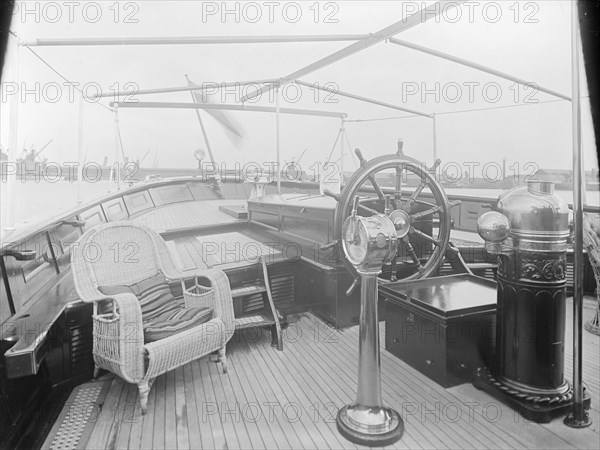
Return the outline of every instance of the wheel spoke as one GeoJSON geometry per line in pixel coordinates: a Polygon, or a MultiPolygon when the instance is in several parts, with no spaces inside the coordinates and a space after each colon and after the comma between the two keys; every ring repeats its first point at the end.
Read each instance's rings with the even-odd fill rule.
{"type": "Polygon", "coordinates": [[[414,202],[416,204],[430,207],[431,208],[438,206],[437,204],[421,200],[416,199],[414,202]]]}
{"type": "Polygon", "coordinates": [[[402,180],[403,166],[399,166],[401,167],[396,167],[396,173],[394,201],[396,205],[396,207],[398,207],[397,205],[401,204],[402,198],[402,194],[401,190],[402,180]]]}
{"type": "Polygon", "coordinates": [[[366,206],[359,204],[358,207],[358,209],[361,209],[368,212],[372,214],[378,214],[380,213],[376,210],[366,206]]]}
{"type": "Polygon", "coordinates": [[[427,210],[421,211],[410,216],[412,222],[413,222],[424,217],[434,214],[444,209],[443,208],[442,206],[436,206],[427,210]]]}
{"type": "Polygon", "coordinates": [[[441,243],[440,241],[419,230],[414,228],[415,227],[411,227],[409,234],[414,234],[435,245],[439,247],[441,243]]]}
{"type": "Polygon", "coordinates": [[[385,198],[385,194],[383,192],[381,188],[376,181],[374,176],[369,176],[368,178],[373,186],[379,198],[383,200],[385,198]]]}
{"type": "Polygon", "coordinates": [[[397,273],[396,275],[397,269],[397,252],[396,254],[392,261],[391,262],[391,270],[390,281],[397,281],[397,273]]]}
{"type": "Polygon", "coordinates": [[[417,265],[419,269],[423,269],[420,261],[407,235],[402,240],[413,261],[417,265]]]}
{"type": "Polygon", "coordinates": [[[421,183],[409,198],[404,206],[405,210],[408,208],[410,208],[427,184],[427,181],[423,178],[421,183]]]}
{"type": "Polygon", "coordinates": [[[380,201],[380,198],[378,197],[363,197],[359,198],[359,203],[363,203],[374,202],[380,201]]]}

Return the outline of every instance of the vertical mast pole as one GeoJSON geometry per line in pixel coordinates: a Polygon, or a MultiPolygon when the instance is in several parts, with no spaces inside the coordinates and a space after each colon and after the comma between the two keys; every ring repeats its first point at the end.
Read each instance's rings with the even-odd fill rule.
{"type": "Polygon", "coordinates": [[[84,97],[83,92],[79,98],[78,115],[78,145],[77,149],[78,151],[77,156],[78,154],[77,162],[78,160],[77,171],[77,194],[76,201],[78,204],[82,203],[83,169],[83,141],[84,101],[84,97]]]}
{"type": "Polygon", "coordinates": [[[567,425],[574,428],[581,428],[591,425],[589,414],[584,407],[584,400],[582,378],[582,317],[583,295],[583,274],[584,270],[583,253],[583,219],[582,196],[582,176],[583,168],[581,150],[581,126],[580,103],[579,68],[579,22],[577,1],[573,0],[571,9],[572,69],[572,128],[573,150],[573,193],[574,235],[573,239],[574,261],[573,274],[574,282],[573,307],[573,408],[563,422],[567,425]]]}
{"type": "Polygon", "coordinates": [[[276,146],[277,168],[277,188],[278,194],[281,194],[281,178],[280,155],[280,97],[279,84],[276,88],[276,146]]]}
{"type": "Polygon", "coordinates": [[[432,128],[433,136],[433,162],[436,163],[434,162],[438,159],[437,138],[437,128],[436,115],[434,112],[432,115],[432,124],[433,130],[432,128]]]}
{"type": "Polygon", "coordinates": [[[344,143],[345,135],[345,120],[343,117],[341,120],[341,128],[340,130],[341,134],[341,138],[340,161],[340,191],[343,184],[344,180],[344,165],[345,147],[344,143]]]}
{"type": "MultiPolygon", "coordinates": [[[[10,232],[15,230],[15,215],[16,193],[17,164],[18,130],[19,107],[20,99],[18,93],[11,96],[10,104],[9,133],[9,143],[6,176],[6,188],[8,200],[8,204],[6,210],[6,221],[4,224],[4,230],[10,232]]],[[[20,80],[19,66],[20,64],[20,44],[17,37],[13,36],[11,39],[13,43],[12,48],[14,51],[14,59],[12,69],[13,77],[13,82],[19,86],[20,80]]]]}
{"type": "MultiPolygon", "coordinates": [[[[215,161],[209,141],[207,135],[200,113],[199,109],[196,109],[195,111],[203,136],[207,149],[212,167],[212,171],[216,169],[215,165],[215,161]]],[[[198,103],[194,95],[194,91],[190,91],[191,96],[194,103],[198,103]]],[[[189,86],[193,85],[192,84],[188,77],[187,73],[185,76],[189,86]]]]}
{"type": "Polygon", "coordinates": [[[114,109],[115,138],[115,161],[113,173],[113,178],[116,185],[116,191],[120,190],[120,178],[119,155],[119,149],[120,145],[119,136],[119,122],[118,109],[118,105],[115,104],[114,109]]]}

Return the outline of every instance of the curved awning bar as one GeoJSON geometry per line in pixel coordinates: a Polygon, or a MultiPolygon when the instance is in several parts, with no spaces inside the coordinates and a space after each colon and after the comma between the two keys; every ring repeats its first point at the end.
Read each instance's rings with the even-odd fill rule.
{"type": "Polygon", "coordinates": [[[263,80],[244,81],[236,82],[226,82],[222,83],[212,82],[205,82],[197,85],[166,88],[161,88],[133,91],[129,90],[125,91],[107,92],[101,93],[89,98],[117,97],[124,96],[131,96],[166,93],[193,91],[200,91],[215,88],[224,88],[228,87],[252,85],[267,84],[279,84],[279,79],[265,79],[263,80]]]}
{"type": "Polygon", "coordinates": [[[272,43],[317,42],[358,41],[370,38],[371,34],[350,34],[348,35],[301,35],[257,36],[206,36],[184,37],[143,37],[133,38],[129,37],[117,38],[42,38],[26,42],[25,45],[32,46],[105,46],[128,45],[185,45],[208,44],[247,44],[272,43]]]}
{"type": "Polygon", "coordinates": [[[471,61],[461,58],[436,50],[416,44],[391,37],[388,41],[395,44],[425,53],[453,62],[502,78],[509,80],[524,86],[532,88],[568,101],[571,101],[571,97],[560,93],[523,79],[471,61]]]}
{"type": "MultiPolygon", "coordinates": [[[[280,80],[282,85],[306,75],[363,50],[424,22],[441,14],[443,10],[457,7],[466,0],[450,1],[443,0],[435,3],[426,8],[420,10],[408,17],[404,18],[364,39],[354,43],[284,77],[280,80]]],[[[257,96],[262,95],[268,87],[263,87],[241,98],[242,103],[257,96]]]]}
{"type": "Polygon", "coordinates": [[[332,94],[354,99],[357,100],[401,111],[410,113],[412,114],[429,118],[433,118],[432,114],[425,113],[414,110],[400,106],[361,96],[353,94],[338,90],[333,90],[329,88],[323,86],[312,84],[299,80],[294,80],[294,82],[300,85],[312,88],[331,93],[332,94]]]}
{"type": "MultiPolygon", "coordinates": [[[[247,111],[260,112],[275,113],[278,109],[273,107],[221,104],[202,104],[188,103],[166,102],[110,102],[110,107],[127,108],[148,108],[181,109],[226,110],[235,111],[247,111]]],[[[302,115],[342,118],[348,117],[346,113],[290,108],[279,108],[279,113],[302,115]]]]}

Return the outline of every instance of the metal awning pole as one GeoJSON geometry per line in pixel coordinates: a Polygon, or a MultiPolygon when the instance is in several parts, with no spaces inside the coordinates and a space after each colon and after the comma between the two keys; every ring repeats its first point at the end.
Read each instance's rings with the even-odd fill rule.
{"type": "Polygon", "coordinates": [[[582,378],[582,320],[584,263],[583,258],[583,218],[582,195],[582,180],[583,164],[581,152],[581,123],[580,100],[579,71],[579,23],[577,1],[573,0],[571,11],[572,24],[571,28],[572,50],[572,128],[573,150],[573,196],[574,233],[573,242],[574,258],[573,277],[574,281],[573,298],[573,409],[564,420],[565,424],[571,427],[578,428],[589,426],[591,422],[589,414],[584,407],[584,398],[582,378]]]}
{"type": "MultiPolygon", "coordinates": [[[[438,16],[443,11],[453,8],[459,7],[465,0],[450,1],[446,0],[442,0],[420,10],[415,13],[396,22],[376,32],[369,35],[369,37],[358,41],[310,64],[280,79],[282,85],[311,73],[353,55],[389,38],[438,16]]],[[[241,98],[241,102],[243,103],[255,97],[259,96],[272,87],[273,86],[264,86],[255,91],[248,94],[241,98]]]]}
{"type": "Polygon", "coordinates": [[[280,155],[280,91],[278,85],[275,92],[276,96],[275,98],[276,102],[276,145],[277,167],[277,188],[278,194],[281,194],[281,178],[280,155]]]}
{"type": "Polygon", "coordinates": [[[432,118],[431,114],[418,111],[401,106],[362,96],[323,86],[321,86],[317,83],[312,84],[299,80],[295,80],[295,83],[299,85],[305,86],[311,89],[315,89],[330,93],[336,96],[341,96],[385,107],[425,117],[432,118]]]}
{"type": "Polygon", "coordinates": [[[390,38],[388,42],[408,48],[459,64],[505,79],[536,90],[568,101],[572,100],[569,97],[551,89],[532,83],[532,82],[486,66],[433,49],[395,38],[390,38]]]}
{"type": "Polygon", "coordinates": [[[121,97],[145,95],[193,91],[199,91],[217,89],[223,89],[229,87],[235,87],[251,85],[268,84],[278,84],[278,79],[261,79],[263,80],[240,81],[234,82],[212,83],[205,83],[197,85],[193,85],[164,88],[158,88],[132,91],[132,90],[111,91],[103,92],[91,97],[94,98],[101,98],[110,97],[117,98],[121,97]]]}
{"type": "Polygon", "coordinates": [[[226,44],[258,44],[306,42],[323,42],[356,41],[370,38],[371,34],[341,34],[337,35],[290,35],[268,36],[202,36],[180,37],[149,37],[83,38],[42,38],[33,40],[26,43],[29,47],[44,46],[109,46],[132,45],[203,45],[226,44]]]}
{"type": "MultiPolygon", "coordinates": [[[[208,104],[190,103],[168,102],[110,102],[110,106],[118,106],[121,108],[153,108],[157,109],[161,108],[170,109],[194,109],[215,110],[238,111],[245,111],[271,113],[277,113],[277,108],[262,106],[254,106],[231,104],[208,104]]],[[[326,111],[298,109],[298,108],[285,108],[278,108],[281,114],[307,115],[312,116],[341,118],[346,117],[347,113],[326,111]]]]}
{"type": "MultiPolygon", "coordinates": [[[[18,126],[20,94],[16,93],[11,96],[10,105],[9,132],[9,142],[7,166],[6,188],[8,196],[8,203],[6,211],[6,221],[4,225],[4,231],[10,232],[15,230],[15,215],[16,193],[18,138],[18,126]]],[[[11,38],[14,45],[11,46],[14,51],[13,78],[14,83],[19,87],[20,79],[19,69],[20,57],[20,44],[15,36],[11,38]]]]}
{"type": "Polygon", "coordinates": [[[82,194],[83,172],[83,131],[84,99],[83,94],[79,97],[78,118],[78,142],[77,146],[78,154],[77,162],[78,160],[77,171],[77,192],[76,201],[78,204],[82,203],[82,194]]]}

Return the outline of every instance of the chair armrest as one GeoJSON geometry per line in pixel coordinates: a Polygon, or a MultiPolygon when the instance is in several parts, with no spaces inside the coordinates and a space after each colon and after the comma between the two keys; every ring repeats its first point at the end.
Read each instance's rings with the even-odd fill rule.
{"type": "Polygon", "coordinates": [[[116,307],[115,311],[104,314],[97,314],[93,315],[94,339],[94,356],[96,364],[119,375],[129,382],[136,383],[143,377],[144,371],[143,349],[144,343],[143,329],[141,308],[138,299],[131,293],[122,293],[107,298],[113,300],[116,307]]]}
{"type": "Polygon", "coordinates": [[[228,341],[235,329],[234,318],[233,302],[229,280],[225,272],[219,269],[205,269],[196,271],[195,270],[193,275],[187,273],[187,278],[192,277],[208,280],[212,289],[214,290],[214,302],[212,305],[214,317],[218,317],[224,322],[226,336],[224,341],[228,341]]]}

